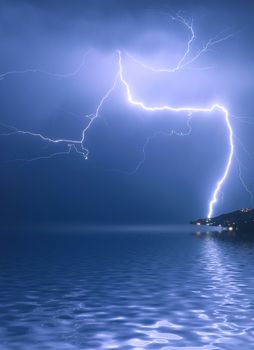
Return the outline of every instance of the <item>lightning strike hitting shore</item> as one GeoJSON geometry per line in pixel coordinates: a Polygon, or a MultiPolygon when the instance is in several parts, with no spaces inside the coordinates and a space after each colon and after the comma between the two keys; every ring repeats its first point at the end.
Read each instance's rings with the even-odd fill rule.
{"type": "Polygon", "coordinates": [[[230,149],[228,158],[224,172],[221,177],[217,182],[209,204],[209,208],[207,216],[209,220],[213,215],[214,206],[218,200],[218,195],[228,175],[231,166],[234,153],[233,130],[230,122],[228,110],[225,107],[218,104],[214,104],[210,107],[206,108],[186,106],[176,107],[168,105],[158,106],[148,106],[142,101],[137,100],[132,96],[131,89],[123,74],[122,57],[121,51],[118,51],[119,59],[119,73],[121,82],[123,83],[126,89],[127,97],[129,103],[148,112],[159,112],[163,111],[179,113],[179,112],[196,113],[211,113],[218,109],[221,112],[227,128],[228,130],[228,140],[230,149]]]}
{"type": "MultiPolygon", "coordinates": [[[[1,134],[3,136],[8,136],[20,134],[38,138],[44,142],[55,144],[62,144],[66,146],[66,151],[52,153],[48,156],[39,157],[31,159],[17,159],[21,161],[31,161],[51,158],[65,154],[70,154],[72,150],[84,157],[87,160],[90,152],[85,146],[85,139],[88,131],[94,122],[99,116],[104,104],[109,98],[119,82],[125,89],[126,95],[128,103],[142,110],[150,113],[163,112],[169,112],[177,114],[186,113],[188,117],[188,130],[185,134],[174,131],[168,132],[159,132],[147,138],[142,150],[143,157],[134,170],[128,174],[135,174],[146,160],[146,148],[151,140],[160,135],[172,136],[174,134],[178,136],[188,136],[191,132],[191,128],[190,121],[193,116],[204,113],[209,114],[219,110],[227,129],[227,140],[229,148],[229,152],[223,173],[217,182],[211,196],[208,206],[208,212],[207,216],[209,220],[213,215],[215,203],[216,204],[223,185],[229,173],[231,167],[234,154],[234,144],[233,129],[230,120],[228,110],[223,106],[216,103],[207,107],[183,106],[173,106],[169,105],[153,106],[149,105],[133,96],[131,88],[124,73],[122,51],[117,50],[118,62],[118,70],[112,86],[104,95],[100,101],[94,114],[85,115],[88,121],[81,134],[81,138],[77,140],[69,139],[55,139],[47,137],[39,133],[35,133],[28,131],[19,130],[13,127],[5,126],[11,131],[1,134]]],[[[232,36],[232,34],[222,37],[216,37],[210,40],[195,54],[189,59],[193,43],[196,37],[193,27],[192,22],[187,22],[181,15],[170,19],[180,21],[188,30],[190,34],[186,50],[179,60],[176,66],[172,68],[155,68],[143,63],[132,56],[127,54],[131,59],[140,64],[145,68],[155,72],[164,73],[173,73],[187,67],[197,60],[203,53],[207,52],[210,47],[223,41],[232,36]]],[[[30,73],[36,73],[51,74],[47,72],[38,70],[25,70],[23,71],[12,71],[0,74],[0,79],[5,79],[8,75],[30,73]]],[[[74,72],[71,75],[75,75],[79,72],[83,64],[74,72]]],[[[51,76],[65,77],[70,75],[64,75],[54,74],[51,76]]]]}

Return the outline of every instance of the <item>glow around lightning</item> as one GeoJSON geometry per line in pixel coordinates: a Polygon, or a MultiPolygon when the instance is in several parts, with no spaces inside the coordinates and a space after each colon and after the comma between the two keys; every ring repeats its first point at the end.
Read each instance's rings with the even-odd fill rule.
{"type": "MultiPolygon", "coordinates": [[[[180,105],[182,106],[161,105],[157,106],[149,105],[144,101],[139,100],[133,95],[132,90],[124,71],[123,60],[123,54],[121,50],[117,50],[118,64],[118,70],[113,82],[113,84],[101,99],[94,114],[84,115],[88,121],[81,133],[81,138],[76,140],[70,139],[52,139],[41,134],[28,131],[19,130],[14,127],[6,126],[10,131],[0,135],[8,136],[20,134],[38,138],[43,142],[59,144],[65,145],[67,151],[58,152],[42,157],[38,157],[31,159],[18,159],[22,161],[31,161],[49,158],[64,154],[70,154],[72,150],[81,155],[88,160],[89,150],[85,147],[86,135],[93,123],[99,116],[104,104],[109,98],[119,83],[125,88],[128,103],[142,110],[150,113],[161,112],[170,112],[178,114],[186,112],[189,117],[188,124],[189,130],[191,131],[189,122],[192,116],[203,113],[209,114],[215,111],[219,111],[225,124],[227,131],[226,139],[229,147],[229,151],[226,163],[221,177],[217,180],[208,205],[208,212],[207,216],[209,220],[213,216],[215,204],[217,203],[219,195],[228,176],[231,167],[234,154],[234,140],[233,129],[230,120],[229,113],[226,107],[217,103],[207,107],[180,105]]],[[[192,23],[187,21],[182,16],[173,17],[173,20],[177,20],[185,26],[191,36],[187,42],[186,50],[181,57],[175,67],[167,68],[155,68],[148,65],[137,59],[128,53],[124,53],[131,59],[145,68],[156,73],[173,73],[189,66],[195,61],[212,46],[221,42],[227,39],[232,35],[210,39],[203,47],[190,57],[193,42],[196,38],[192,23]]],[[[4,79],[11,75],[16,74],[33,73],[52,74],[47,72],[39,70],[25,70],[23,71],[12,71],[1,74],[0,79],[4,79]]],[[[145,161],[145,148],[152,139],[157,136],[158,133],[148,138],[143,148],[143,153],[144,157],[138,164],[135,170],[130,173],[135,173],[145,161]]],[[[82,64],[73,74],[77,74],[83,65],[83,61],[82,64]]],[[[61,75],[62,78],[66,77],[70,77],[70,74],[61,75]]],[[[178,136],[184,136],[183,133],[178,136]]]]}

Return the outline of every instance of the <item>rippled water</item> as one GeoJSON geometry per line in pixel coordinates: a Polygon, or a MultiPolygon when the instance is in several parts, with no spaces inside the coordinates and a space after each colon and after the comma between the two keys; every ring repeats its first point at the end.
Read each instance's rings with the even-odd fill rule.
{"type": "Polygon", "coordinates": [[[0,350],[46,349],[72,350],[87,349],[162,349],[166,350],[183,349],[187,350],[238,349],[246,350],[254,348],[254,242],[251,237],[228,236],[220,234],[214,235],[197,235],[186,232],[161,232],[157,230],[146,232],[123,232],[107,232],[53,233],[37,232],[26,234],[3,233],[0,237],[0,350]]]}

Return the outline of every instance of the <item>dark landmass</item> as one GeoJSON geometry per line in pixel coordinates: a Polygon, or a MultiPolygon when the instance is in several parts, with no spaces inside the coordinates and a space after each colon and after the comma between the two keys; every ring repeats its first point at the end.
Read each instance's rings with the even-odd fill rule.
{"type": "Polygon", "coordinates": [[[209,218],[199,219],[190,223],[198,226],[202,225],[209,226],[215,226],[224,228],[229,231],[250,232],[254,232],[254,209],[246,208],[242,208],[242,209],[215,217],[208,219],[209,218]]]}

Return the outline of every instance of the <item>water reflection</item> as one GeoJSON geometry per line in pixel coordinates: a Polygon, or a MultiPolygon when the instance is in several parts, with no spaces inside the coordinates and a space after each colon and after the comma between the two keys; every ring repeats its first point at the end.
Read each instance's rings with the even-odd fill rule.
{"type": "Polygon", "coordinates": [[[244,350],[254,349],[254,297],[253,293],[254,281],[252,270],[254,260],[252,243],[241,241],[237,238],[219,236],[211,234],[192,235],[188,232],[167,233],[157,231],[146,233],[116,233],[66,234],[2,235],[0,245],[0,337],[3,350],[42,349],[119,349],[208,350],[223,349],[238,350],[241,345],[244,350]]]}

